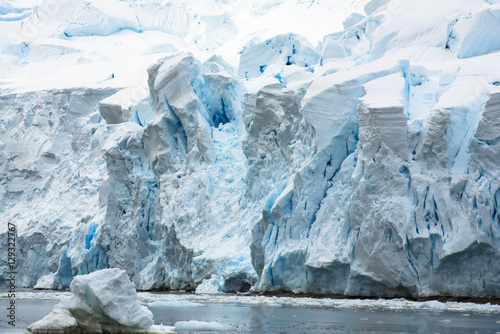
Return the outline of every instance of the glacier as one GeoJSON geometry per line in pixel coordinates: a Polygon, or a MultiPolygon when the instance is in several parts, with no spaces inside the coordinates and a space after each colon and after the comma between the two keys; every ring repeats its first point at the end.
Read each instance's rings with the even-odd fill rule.
{"type": "MultiPolygon", "coordinates": [[[[291,0],[200,2],[194,7],[186,1],[77,1],[39,0],[34,7],[21,0],[6,0],[0,4],[0,62],[0,163],[0,235],[7,236],[7,222],[17,225],[17,269],[19,286],[46,289],[68,289],[74,277],[109,268],[122,268],[139,290],[183,290],[201,293],[285,291],[372,297],[425,297],[429,296],[500,297],[500,162],[500,44],[500,1],[458,1],[336,0],[329,3],[291,0]]],[[[7,284],[6,252],[0,255],[0,285],[7,284]]]]}

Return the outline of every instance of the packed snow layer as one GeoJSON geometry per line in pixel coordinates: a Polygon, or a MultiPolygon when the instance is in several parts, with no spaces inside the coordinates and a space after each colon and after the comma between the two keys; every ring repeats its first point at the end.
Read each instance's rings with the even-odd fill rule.
{"type": "MultiPolygon", "coordinates": [[[[157,4],[146,1],[121,2],[116,8],[93,1],[81,13],[58,8],[52,25],[46,18],[47,1],[32,10],[17,2],[8,2],[19,20],[0,22],[1,27],[17,33],[26,42],[2,39],[0,97],[0,214],[18,226],[18,285],[41,288],[67,288],[74,276],[112,267],[124,269],[139,289],[195,290],[204,293],[280,290],[385,297],[444,295],[488,297],[500,295],[500,213],[500,81],[497,1],[395,1],[337,1],[330,2],[260,1],[251,6],[241,1],[202,3],[195,9],[182,2],[157,4]],[[27,38],[20,27],[39,19],[37,33],[27,38]],[[145,14],[168,12],[175,20],[145,14]],[[308,26],[287,24],[297,17],[308,26]],[[77,29],[77,22],[89,22],[88,28],[77,29]]],[[[6,282],[6,254],[1,254],[0,282],[6,282]]]]}
{"type": "Polygon", "coordinates": [[[56,305],[51,313],[42,319],[29,326],[28,330],[33,333],[74,333],[78,332],[91,333],[107,333],[111,332],[130,333],[172,333],[173,328],[160,328],[161,326],[153,326],[153,316],[151,312],[146,306],[142,306],[137,299],[135,288],[124,271],[119,269],[104,269],[87,275],[81,275],[74,278],[70,286],[72,294],[69,298],[56,305]]]}

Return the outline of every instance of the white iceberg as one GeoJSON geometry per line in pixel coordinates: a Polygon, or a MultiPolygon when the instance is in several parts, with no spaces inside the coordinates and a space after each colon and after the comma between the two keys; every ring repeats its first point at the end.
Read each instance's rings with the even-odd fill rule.
{"type": "Polygon", "coordinates": [[[33,333],[75,333],[79,332],[92,333],[168,333],[176,332],[172,327],[154,326],[152,313],[146,306],[142,306],[137,299],[135,287],[130,281],[124,270],[116,269],[103,269],[87,275],[76,276],[70,285],[72,296],[56,305],[51,313],[42,319],[30,325],[27,329],[33,333]]]}

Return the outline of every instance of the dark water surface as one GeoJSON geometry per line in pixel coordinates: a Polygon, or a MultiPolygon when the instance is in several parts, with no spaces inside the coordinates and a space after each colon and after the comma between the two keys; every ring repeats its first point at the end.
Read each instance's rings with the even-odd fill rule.
{"type": "MultiPolygon", "coordinates": [[[[451,312],[416,311],[406,310],[402,311],[344,310],[307,307],[290,307],[284,306],[278,307],[254,305],[228,304],[206,304],[198,307],[171,307],[165,306],[151,307],[156,324],[172,325],[178,321],[196,320],[201,321],[215,321],[233,326],[234,330],[226,333],[351,333],[464,333],[500,333],[500,314],[451,312]]],[[[16,328],[7,325],[7,310],[8,300],[1,299],[0,304],[3,311],[0,317],[0,333],[25,333],[28,325],[40,319],[50,312],[52,308],[58,302],[53,300],[16,300],[16,328]]],[[[189,332],[193,333],[214,333],[212,332],[189,332]]]]}
{"type": "Polygon", "coordinates": [[[235,328],[234,333],[386,333],[484,333],[500,333],[500,323],[496,323],[500,318],[498,314],[489,314],[450,312],[409,311],[394,311],[340,310],[317,308],[287,307],[271,307],[248,305],[216,304],[210,304],[205,307],[189,308],[151,308],[156,322],[162,322],[166,324],[172,324],[178,321],[196,320],[203,321],[216,321],[230,324],[235,328]]]}

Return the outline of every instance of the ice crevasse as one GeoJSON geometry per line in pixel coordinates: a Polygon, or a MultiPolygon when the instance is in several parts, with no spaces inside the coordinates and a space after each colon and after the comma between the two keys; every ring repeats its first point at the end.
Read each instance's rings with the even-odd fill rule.
{"type": "MultiPolygon", "coordinates": [[[[326,34],[317,46],[297,33],[282,33],[247,44],[241,49],[237,68],[217,53],[203,60],[189,51],[170,52],[147,67],[147,88],[108,84],[28,91],[0,90],[0,215],[18,227],[18,269],[20,286],[42,288],[67,288],[75,276],[107,268],[123,268],[138,289],[195,290],[199,292],[235,292],[280,290],[357,296],[414,297],[437,295],[500,297],[500,175],[500,67],[494,65],[500,60],[500,4],[496,1],[444,1],[437,7],[427,0],[421,3],[366,0],[365,12],[348,16],[341,31],[326,34]],[[431,4],[435,10],[424,16],[431,4]]],[[[6,258],[0,258],[0,283],[6,284],[6,258]]]]}

